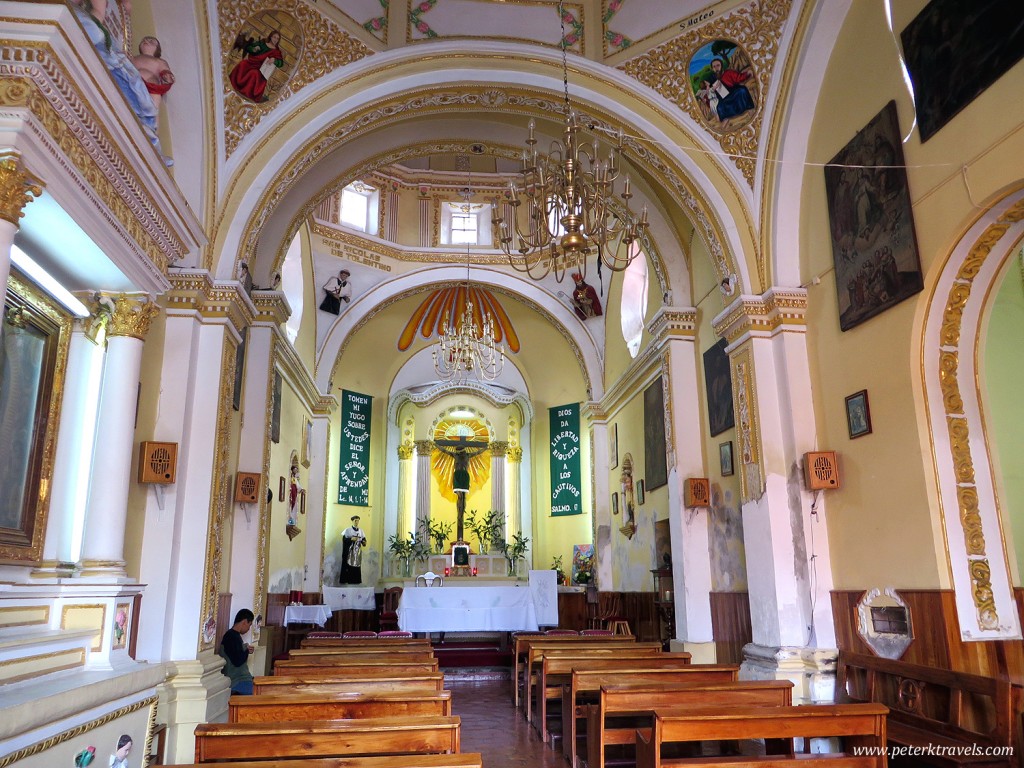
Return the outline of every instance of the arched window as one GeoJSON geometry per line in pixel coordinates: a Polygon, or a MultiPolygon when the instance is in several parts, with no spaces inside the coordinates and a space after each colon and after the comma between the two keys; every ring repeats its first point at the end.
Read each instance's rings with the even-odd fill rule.
{"type": "Polygon", "coordinates": [[[623,274],[623,280],[620,311],[622,333],[631,357],[635,358],[639,351],[644,329],[644,323],[648,302],[648,269],[645,252],[641,251],[638,242],[630,245],[630,255],[635,256],[623,274]]]}
{"type": "Polygon", "coordinates": [[[302,265],[300,236],[296,235],[289,246],[282,267],[281,274],[282,278],[281,289],[284,293],[292,310],[291,314],[286,322],[286,333],[293,345],[297,336],[303,313],[303,293],[304,285],[302,265]]]}

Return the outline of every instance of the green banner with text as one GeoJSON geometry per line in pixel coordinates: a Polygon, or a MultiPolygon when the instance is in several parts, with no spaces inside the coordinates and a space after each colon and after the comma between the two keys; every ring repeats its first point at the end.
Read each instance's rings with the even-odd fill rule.
{"type": "Polygon", "coordinates": [[[368,491],[372,397],[354,392],[342,390],[341,441],[338,504],[369,506],[368,491]]]}
{"type": "Polygon", "coordinates": [[[579,403],[574,403],[549,409],[550,436],[551,516],[561,516],[582,514],[580,440],[580,426],[579,403]]]}

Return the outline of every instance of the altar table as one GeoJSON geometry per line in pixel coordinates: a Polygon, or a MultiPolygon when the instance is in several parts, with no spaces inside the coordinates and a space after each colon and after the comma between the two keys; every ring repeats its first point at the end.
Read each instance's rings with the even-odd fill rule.
{"type": "Polygon", "coordinates": [[[500,631],[538,630],[535,604],[530,588],[524,584],[520,586],[477,586],[471,587],[453,586],[408,588],[403,590],[397,611],[399,627],[403,630],[417,632],[500,631]]]}
{"type": "Polygon", "coordinates": [[[323,585],[322,590],[324,604],[334,611],[347,610],[357,610],[372,611],[376,609],[374,587],[357,587],[353,586],[333,587],[323,585]]]}
{"type": "Polygon", "coordinates": [[[306,605],[294,606],[290,605],[285,607],[283,623],[286,627],[290,624],[296,623],[309,624],[315,624],[322,627],[331,616],[333,612],[327,605],[306,605]]]}

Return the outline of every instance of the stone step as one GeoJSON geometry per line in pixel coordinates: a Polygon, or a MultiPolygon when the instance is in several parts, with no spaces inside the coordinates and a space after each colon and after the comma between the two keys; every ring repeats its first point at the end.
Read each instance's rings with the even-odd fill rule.
{"type": "Polygon", "coordinates": [[[89,629],[71,629],[63,630],[23,626],[0,628],[0,685],[3,685],[60,671],[84,667],[90,650],[96,639],[96,631],[89,629]]]}

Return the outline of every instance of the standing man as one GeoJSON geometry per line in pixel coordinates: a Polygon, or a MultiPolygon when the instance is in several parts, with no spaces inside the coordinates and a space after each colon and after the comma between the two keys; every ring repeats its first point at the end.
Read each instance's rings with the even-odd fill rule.
{"type": "Polygon", "coordinates": [[[352,524],[342,532],[343,543],[342,562],[339,580],[339,584],[362,584],[361,571],[362,550],[367,544],[365,533],[359,528],[360,516],[353,516],[351,520],[352,524]]]}
{"type": "Polygon", "coordinates": [[[253,651],[253,646],[244,642],[242,636],[250,631],[255,617],[252,611],[248,609],[240,609],[236,615],[233,626],[225,632],[218,650],[218,654],[227,660],[221,673],[229,677],[231,684],[231,692],[240,695],[253,695],[253,677],[248,666],[248,657],[253,651]]]}

